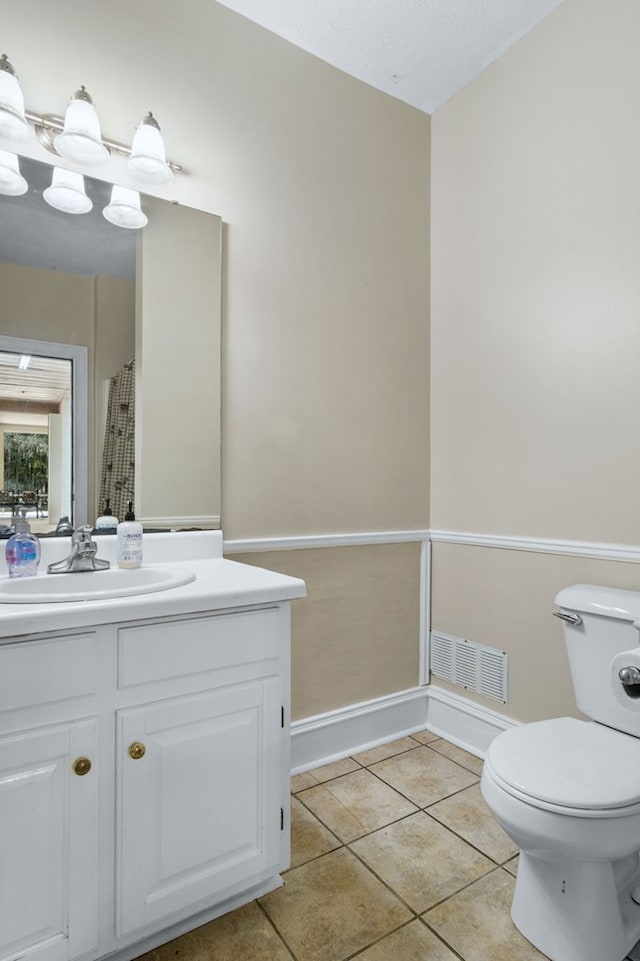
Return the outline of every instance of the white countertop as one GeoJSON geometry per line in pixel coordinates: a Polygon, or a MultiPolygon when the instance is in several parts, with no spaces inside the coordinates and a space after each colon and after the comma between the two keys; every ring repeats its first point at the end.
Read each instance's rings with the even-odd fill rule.
{"type": "MultiPolygon", "coordinates": [[[[18,604],[0,602],[0,638],[134,620],[170,616],[278,602],[306,596],[305,581],[256,567],[227,560],[222,557],[222,533],[208,532],[145,533],[143,566],[175,566],[192,570],[196,579],[183,586],[156,592],[125,597],[67,602],[18,604]]],[[[42,539],[42,558],[37,578],[45,578],[75,575],[50,575],[46,573],[47,564],[67,555],[70,544],[69,538],[42,539]]],[[[101,536],[94,538],[98,544],[98,556],[115,562],[115,536],[101,536]]],[[[3,557],[0,561],[1,578],[7,578],[3,557]]],[[[108,577],[110,572],[96,572],[95,577],[108,577]]]]}

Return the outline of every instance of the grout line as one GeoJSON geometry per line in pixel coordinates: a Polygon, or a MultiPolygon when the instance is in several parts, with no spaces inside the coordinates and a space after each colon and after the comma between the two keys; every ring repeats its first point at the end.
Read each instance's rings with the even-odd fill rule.
{"type": "Polygon", "coordinates": [[[285,948],[288,952],[293,960],[293,961],[297,961],[297,957],[286,940],[280,932],[266,909],[261,902],[261,898],[258,898],[256,903],[264,916],[285,948]]]}
{"type": "Polygon", "coordinates": [[[356,952],[348,956],[341,961],[353,961],[391,935],[399,931],[413,923],[419,919],[414,917],[408,920],[402,924],[390,930],[373,941],[361,948],[356,952]]]}
{"type": "Polygon", "coordinates": [[[443,935],[426,923],[422,915],[418,919],[427,929],[434,936],[453,954],[455,958],[460,959],[460,961],[467,961],[461,953],[451,944],[445,939],[443,935]]]}
{"type": "Polygon", "coordinates": [[[501,866],[494,863],[490,869],[484,872],[474,879],[468,882],[451,894],[437,902],[433,904],[423,912],[420,916],[423,921],[430,929],[435,931],[424,917],[425,913],[426,914],[455,897],[463,891],[469,888],[478,881],[489,876],[497,871],[503,870],[501,866]]]}
{"type": "MultiPolygon", "coordinates": [[[[394,888],[377,873],[373,867],[369,864],[355,851],[351,848],[349,844],[345,844],[344,846],[354,858],[360,862],[362,866],[366,868],[369,873],[380,883],[399,901],[410,911],[413,916],[411,921],[419,917],[419,912],[408,903],[402,895],[397,892],[394,888]]],[[[362,840],[359,838],[353,840],[362,840]]]]}

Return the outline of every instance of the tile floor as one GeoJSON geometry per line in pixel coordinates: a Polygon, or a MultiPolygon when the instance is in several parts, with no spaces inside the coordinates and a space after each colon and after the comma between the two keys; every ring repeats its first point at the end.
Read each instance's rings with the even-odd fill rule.
{"type": "Polygon", "coordinates": [[[292,866],[284,875],[285,886],[144,956],[144,961],[356,961],[544,961],[545,957],[521,936],[510,920],[510,908],[517,866],[517,850],[485,806],[478,787],[482,761],[426,731],[297,776],[292,779],[292,866]]]}
{"type": "Polygon", "coordinates": [[[428,732],[411,736],[292,778],[292,865],[281,888],[145,955],[145,961],[342,961],[460,961],[539,961],[544,958],[513,927],[509,914],[518,851],[487,811],[479,791],[480,760],[428,732]]]}

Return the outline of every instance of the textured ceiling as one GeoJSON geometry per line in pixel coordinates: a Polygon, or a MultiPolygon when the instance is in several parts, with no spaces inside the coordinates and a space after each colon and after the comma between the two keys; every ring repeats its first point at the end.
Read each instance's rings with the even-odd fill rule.
{"type": "Polygon", "coordinates": [[[560,4],[563,0],[218,0],[221,4],[241,14],[288,41],[347,73],[427,113],[432,113],[560,4]]]}

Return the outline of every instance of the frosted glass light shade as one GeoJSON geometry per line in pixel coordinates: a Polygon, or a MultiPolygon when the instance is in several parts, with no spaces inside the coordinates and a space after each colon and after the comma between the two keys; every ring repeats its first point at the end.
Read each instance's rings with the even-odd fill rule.
{"type": "Polygon", "coordinates": [[[43,197],[50,206],[65,213],[80,214],[89,212],[93,206],[92,202],[85,192],[83,175],[57,167],[53,169],[52,184],[43,193],[43,197]]]}
{"type": "Polygon", "coordinates": [[[173,173],[166,161],[165,148],[160,129],[153,115],[149,112],[138,126],[134,135],[130,156],[128,162],[129,171],[134,177],[144,182],[161,185],[170,183],[173,179],[173,173]]]}
{"type": "Polygon", "coordinates": [[[27,182],[20,172],[18,158],[15,154],[0,150],[0,194],[8,196],[18,196],[23,194],[28,190],[28,186],[27,182]]]}
{"type": "Polygon", "coordinates": [[[140,194],[136,191],[121,186],[113,185],[110,202],[103,210],[103,216],[111,223],[117,226],[129,229],[138,229],[143,227],[148,223],[148,219],[141,208],[140,194]]]}
{"type": "Polygon", "coordinates": [[[99,119],[90,97],[82,86],[69,104],[65,113],[64,130],[54,138],[54,147],[60,155],[79,164],[90,166],[96,166],[106,162],[110,154],[102,142],[99,119]]]}
{"type": "Polygon", "coordinates": [[[24,98],[18,81],[12,67],[4,53],[0,59],[0,137],[15,142],[26,142],[32,137],[33,132],[25,117],[24,98]]]}

